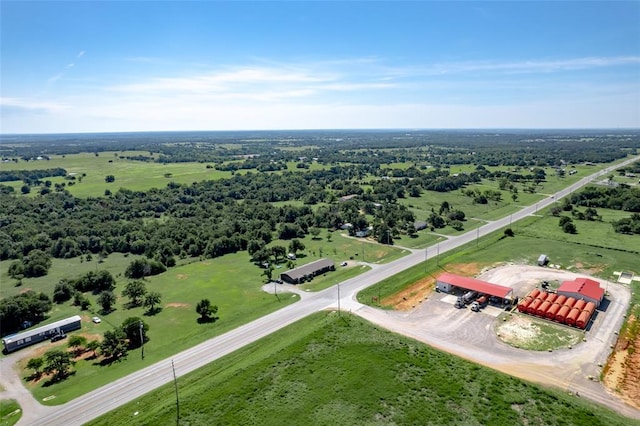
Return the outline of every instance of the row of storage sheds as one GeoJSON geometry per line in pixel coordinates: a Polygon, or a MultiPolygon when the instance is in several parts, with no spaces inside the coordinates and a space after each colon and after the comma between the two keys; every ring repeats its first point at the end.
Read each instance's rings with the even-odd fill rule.
{"type": "Polygon", "coordinates": [[[562,294],[543,291],[538,289],[534,289],[524,298],[518,304],[518,310],[521,312],[534,315],[554,321],[584,329],[590,320],[597,307],[594,302],[576,298],[562,294]]]}
{"type": "Polygon", "coordinates": [[[457,288],[474,291],[503,299],[510,299],[512,295],[513,289],[509,287],[502,286],[473,278],[461,276],[449,273],[443,273],[436,278],[436,288],[440,291],[447,293],[449,293],[457,288]]]}
{"type": "Polygon", "coordinates": [[[282,273],[281,272],[280,278],[284,281],[291,284],[298,284],[311,277],[319,275],[328,271],[335,271],[335,265],[333,261],[327,258],[323,258],[318,260],[301,266],[282,273]]]}

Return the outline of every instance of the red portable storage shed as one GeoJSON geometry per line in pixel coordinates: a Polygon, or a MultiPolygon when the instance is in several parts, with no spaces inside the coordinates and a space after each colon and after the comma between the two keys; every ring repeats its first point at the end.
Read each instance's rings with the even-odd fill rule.
{"type": "Polygon", "coordinates": [[[537,316],[544,317],[549,308],[552,306],[552,303],[547,299],[537,308],[535,313],[537,316]]]}
{"type": "Polygon", "coordinates": [[[596,307],[595,303],[591,302],[588,302],[585,306],[583,310],[584,311],[589,311],[590,315],[594,312],[596,307]]]}
{"type": "Polygon", "coordinates": [[[571,325],[571,326],[575,325],[575,323],[578,317],[582,311],[574,306],[566,317],[565,322],[567,325],[571,325]]]}
{"type": "Polygon", "coordinates": [[[552,320],[555,319],[555,316],[563,305],[567,298],[563,295],[559,295],[555,300],[553,304],[547,311],[545,315],[547,318],[552,320]]]}
{"type": "Polygon", "coordinates": [[[592,313],[586,310],[583,310],[578,317],[575,322],[576,327],[583,329],[585,328],[589,321],[592,313]]]}
{"type": "Polygon", "coordinates": [[[527,308],[527,313],[534,315],[537,310],[543,302],[544,301],[538,298],[537,298],[533,300],[533,301],[527,308]]]}
{"type": "Polygon", "coordinates": [[[573,307],[574,309],[578,309],[580,311],[584,310],[584,309],[587,304],[588,303],[584,300],[577,300],[574,306],[573,307]]]}
{"type": "Polygon", "coordinates": [[[518,305],[518,309],[520,312],[524,312],[526,313],[528,307],[534,299],[532,297],[528,296],[525,297],[525,298],[520,301],[518,305]]]}
{"type": "Polygon", "coordinates": [[[572,308],[566,304],[562,306],[558,312],[555,317],[555,320],[564,324],[567,316],[570,312],[572,308]]]}

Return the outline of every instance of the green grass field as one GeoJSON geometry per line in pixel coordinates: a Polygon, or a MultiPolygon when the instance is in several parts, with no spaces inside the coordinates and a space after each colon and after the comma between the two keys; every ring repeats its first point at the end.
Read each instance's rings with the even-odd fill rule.
{"type": "MultiPolygon", "coordinates": [[[[107,188],[115,193],[120,187],[132,190],[147,190],[153,188],[163,188],[171,181],[183,184],[227,177],[231,177],[231,172],[218,171],[213,168],[207,169],[205,163],[172,163],[166,164],[135,161],[119,158],[120,156],[149,155],[149,152],[128,151],[124,152],[101,152],[97,157],[92,153],[71,154],[64,156],[57,155],[51,156],[51,160],[34,161],[14,163],[6,163],[2,166],[4,170],[27,170],[55,168],[59,167],[64,168],[67,172],[76,174],[76,181],[85,173],[82,181],[71,186],[67,185],[66,189],[72,194],[79,197],[102,196],[107,188]],[[115,182],[107,183],[104,178],[108,175],[115,175],[115,182]]],[[[57,183],[68,182],[62,177],[41,179],[57,183]]],[[[5,182],[14,187],[18,193],[23,182],[5,182]]],[[[32,194],[37,193],[34,188],[32,194]]]]}
{"type": "MultiPolygon", "coordinates": [[[[127,298],[120,296],[127,281],[119,278],[115,292],[119,298],[114,311],[106,315],[99,314],[94,295],[88,295],[94,307],[92,311],[82,312],[68,302],[60,305],[55,304],[47,322],[77,314],[83,317],[82,333],[90,338],[97,338],[106,330],[119,325],[128,317],[139,316],[150,325],[149,335],[150,341],[144,346],[145,360],[141,361],[141,353],[139,349],[131,351],[126,360],[107,366],[95,365],[97,360],[81,360],[75,367],[77,373],[67,380],[51,387],[43,387],[43,382],[35,386],[29,384],[35,397],[39,399],[55,395],[47,404],[60,404],[123,376],[274,311],[298,300],[299,296],[290,294],[275,296],[262,291],[263,278],[260,274],[262,270],[250,263],[245,252],[171,268],[166,273],[146,279],[148,290],[161,292],[162,298],[162,312],[152,316],[145,315],[145,311],[142,307],[126,309],[127,298]],[[220,319],[214,323],[197,324],[196,302],[206,297],[219,307],[218,315],[220,319]],[[102,317],[102,323],[94,324],[89,320],[94,314],[102,317]]],[[[50,281],[50,293],[57,281],[50,281]]],[[[42,346],[47,349],[54,346],[47,342],[42,346]]],[[[25,359],[20,363],[23,368],[29,359],[25,359]]],[[[29,376],[29,372],[23,369],[23,377],[29,376]]],[[[66,345],[66,341],[61,341],[58,345],[66,345]]]]}
{"type": "MultiPolygon", "coordinates": [[[[178,380],[180,424],[341,425],[407,424],[464,424],[509,425],[517,424],[622,425],[640,424],[594,404],[559,391],[528,383],[436,350],[418,342],[376,327],[357,317],[339,317],[335,312],[315,314],[178,380]]],[[[170,383],[90,423],[94,425],[127,425],[133,422],[140,425],[169,424],[176,421],[176,398],[174,384],[170,383]]]]}
{"type": "MultiPolygon", "coordinates": [[[[369,240],[358,238],[353,238],[346,235],[344,231],[331,232],[331,241],[327,241],[327,232],[322,233],[317,239],[312,239],[309,235],[302,240],[306,247],[304,252],[308,253],[313,260],[323,257],[328,257],[333,259],[338,262],[346,260],[357,260],[369,263],[387,263],[400,258],[409,253],[407,251],[397,247],[382,244],[378,244],[369,240]]],[[[305,264],[309,261],[305,259],[305,264]]]]}
{"type": "Polygon", "coordinates": [[[22,416],[22,412],[18,403],[14,400],[0,400],[0,426],[11,426],[17,423],[22,416]]]}
{"type": "Polygon", "coordinates": [[[10,265],[15,260],[6,260],[0,262],[0,295],[3,298],[11,296],[30,289],[39,292],[44,292],[52,296],[55,285],[63,278],[75,278],[85,274],[90,271],[103,270],[108,270],[117,280],[119,274],[123,274],[127,266],[135,259],[142,257],[135,255],[125,255],[121,253],[113,253],[99,263],[97,254],[93,256],[93,260],[87,261],[78,257],[67,259],[52,258],[52,265],[47,276],[32,278],[22,278],[22,286],[15,286],[16,281],[8,276],[7,272],[10,265]]]}

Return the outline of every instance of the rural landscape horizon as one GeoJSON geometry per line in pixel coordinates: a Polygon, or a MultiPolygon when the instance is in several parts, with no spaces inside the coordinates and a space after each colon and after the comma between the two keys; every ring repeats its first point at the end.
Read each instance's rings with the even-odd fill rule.
{"type": "Polygon", "coordinates": [[[2,0],[0,10],[0,426],[159,425],[462,425],[639,425],[640,420],[640,2],[451,1],[36,1],[2,0]]]}

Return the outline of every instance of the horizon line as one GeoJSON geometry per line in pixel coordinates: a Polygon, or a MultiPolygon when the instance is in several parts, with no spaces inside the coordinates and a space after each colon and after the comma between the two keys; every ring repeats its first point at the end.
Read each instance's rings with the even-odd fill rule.
{"type": "Polygon", "coordinates": [[[360,131],[381,132],[406,131],[483,131],[487,132],[492,131],[640,131],[640,126],[638,127],[489,127],[485,127],[431,128],[421,128],[417,127],[397,128],[300,128],[266,129],[226,129],[210,130],[202,129],[180,130],[136,130],[92,131],[50,132],[18,132],[4,133],[0,131],[0,138],[7,136],[33,136],[56,135],[78,135],[119,134],[154,133],[198,133],[261,132],[352,132],[360,131]]]}

